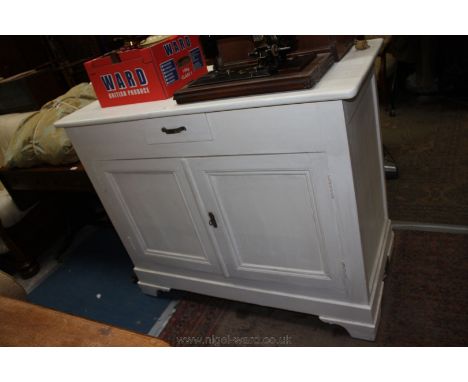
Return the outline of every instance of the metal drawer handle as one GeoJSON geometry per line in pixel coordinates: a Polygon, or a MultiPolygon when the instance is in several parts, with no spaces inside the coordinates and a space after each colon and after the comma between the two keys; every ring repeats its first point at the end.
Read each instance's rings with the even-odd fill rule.
{"type": "Polygon", "coordinates": [[[177,134],[187,130],[185,126],[181,126],[181,127],[170,129],[168,129],[165,127],[162,128],[161,131],[167,134],[177,134]]]}
{"type": "Polygon", "coordinates": [[[209,212],[208,214],[209,218],[209,225],[214,226],[212,227],[217,228],[217,222],[213,213],[209,212]]]}

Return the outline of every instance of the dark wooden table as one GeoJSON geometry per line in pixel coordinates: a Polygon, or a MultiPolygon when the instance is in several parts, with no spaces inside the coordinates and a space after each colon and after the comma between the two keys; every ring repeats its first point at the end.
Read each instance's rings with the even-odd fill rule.
{"type": "Polygon", "coordinates": [[[17,168],[10,169],[6,168],[0,168],[0,180],[13,198],[25,191],[37,193],[42,192],[94,192],[94,189],[81,163],[64,166],[47,166],[28,168],[23,169],[17,168]]]}
{"type": "MultiPolygon", "coordinates": [[[[53,235],[63,234],[73,214],[69,212],[74,208],[76,212],[80,207],[80,202],[89,197],[97,199],[94,189],[81,163],[64,166],[48,166],[19,169],[0,168],[0,180],[13,199],[19,210],[26,210],[34,206],[22,220],[14,226],[6,228],[0,223],[0,236],[11,251],[13,258],[10,262],[14,271],[19,273],[24,278],[32,277],[38,272],[39,266],[36,260],[38,254],[48,246],[54,239],[53,235]]],[[[66,240],[71,241],[73,231],[66,240]]]]}

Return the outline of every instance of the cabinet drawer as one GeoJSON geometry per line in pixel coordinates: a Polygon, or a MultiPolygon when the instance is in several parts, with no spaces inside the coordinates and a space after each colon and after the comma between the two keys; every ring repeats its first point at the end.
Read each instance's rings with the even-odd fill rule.
{"type": "Polygon", "coordinates": [[[282,153],[325,151],[331,135],[334,131],[335,126],[339,123],[339,115],[336,108],[341,104],[331,102],[316,104],[303,104],[247,109],[208,113],[207,117],[216,137],[216,146],[225,145],[224,152],[231,154],[282,153]]]}
{"type": "Polygon", "coordinates": [[[194,114],[192,115],[151,119],[141,121],[145,139],[147,144],[159,144],[181,142],[187,142],[208,141],[212,140],[211,130],[205,114],[194,114]]]}
{"type": "Polygon", "coordinates": [[[80,156],[86,152],[96,160],[133,159],[141,158],[186,157],[207,156],[315,152],[327,152],[331,144],[337,141],[338,134],[344,133],[342,101],[326,102],[215,112],[118,122],[100,125],[95,128],[70,128],[66,130],[80,156]],[[162,129],[175,129],[185,127],[183,131],[173,134],[165,134],[162,129]]]}

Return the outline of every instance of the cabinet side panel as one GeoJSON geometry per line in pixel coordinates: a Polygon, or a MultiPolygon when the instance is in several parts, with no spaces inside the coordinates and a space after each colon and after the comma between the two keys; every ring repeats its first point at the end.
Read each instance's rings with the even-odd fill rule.
{"type": "Polygon", "coordinates": [[[367,280],[370,281],[371,277],[378,256],[386,219],[386,206],[383,186],[383,170],[380,157],[381,153],[377,115],[373,104],[374,100],[372,92],[371,81],[367,81],[360,94],[352,101],[357,103],[353,117],[347,124],[347,129],[358,211],[361,236],[367,280]]]}

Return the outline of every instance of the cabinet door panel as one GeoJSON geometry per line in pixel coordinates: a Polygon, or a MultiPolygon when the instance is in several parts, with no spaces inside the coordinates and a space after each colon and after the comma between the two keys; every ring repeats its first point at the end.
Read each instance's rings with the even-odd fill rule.
{"type": "Polygon", "coordinates": [[[150,263],[158,263],[167,265],[207,271],[219,271],[212,247],[201,219],[184,172],[181,161],[177,159],[152,159],[150,160],[132,160],[103,162],[102,166],[106,192],[112,199],[115,207],[124,212],[126,219],[119,220],[120,231],[131,232],[131,238],[132,244],[137,243],[138,249],[136,254],[138,265],[143,266],[150,263]]]}
{"type": "Polygon", "coordinates": [[[331,212],[333,207],[329,188],[326,158],[321,154],[290,154],[284,155],[239,156],[235,157],[199,158],[188,160],[206,209],[214,214],[217,220],[217,228],[211,227],[212,233],[218,244],[231,276],[236,277],[335,289],[342,287],[339,259],[339,248],[335,221],[331,212]]]}

